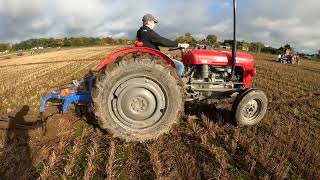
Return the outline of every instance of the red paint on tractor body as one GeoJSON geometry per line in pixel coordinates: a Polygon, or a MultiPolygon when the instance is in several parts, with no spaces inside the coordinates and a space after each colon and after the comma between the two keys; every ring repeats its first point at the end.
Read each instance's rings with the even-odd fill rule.
{"type": "MultiPolygon", "coordinates": [[[[182,60],[184,64],[197,65],[201,65],[206,64],[204,65],[223,66],[231,66],[232,64],[232,52],[230,51],[208,50],[189,50],[183,55],[182,60]]],[[[244,82],[246,87],[249,88],[251,83],[251,78],[256,75],[256,70],[254,67],[254,59],[252,55],[244,53],[237,53],[236,67],[240,67],[242,68],[244,73],[243,76],[244,82]]]]}
{"type": "MultiPolygon", "coordinates": [[[[182,56],[182,60],[184,64],[193,65],[204,65],[202,64],[217,66],[231,66],[232,62],[232,52],[227,51],[211,50],[189,50],[182,56]]],[[[109,64],[115,61],[118,57],[122,57],[131,53],[144,53],[152,55],[164,60],[170,64],[175,69],[175,63],[166,55],[159,51],[151,48],[141,47],[142,44],[136,44],[136,47],[132,47],[120,50],[106,57],[98,66],[98,70],[101,71],[109,64]]],[[[250,87],[252,76],[256,76],[256,70],[254,67],[254,59],[252,55],[244,53],[237,53],[237,58],[236,67],[241,67],[243,71],[243,82],[246,88],[250,87]]]]}

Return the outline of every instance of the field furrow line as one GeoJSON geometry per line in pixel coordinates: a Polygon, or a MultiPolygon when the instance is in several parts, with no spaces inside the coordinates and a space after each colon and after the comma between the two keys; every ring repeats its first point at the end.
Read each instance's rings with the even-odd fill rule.
{"type": "MultiPolygon", "coordinates": [[[[196,149],[202,149],[202,154],[199,155],[199,152],[195,151],[196,154],[203,158],[207,156],[212,164],[208,167],[206,167],[208,175],[210,179],[214,178],[223,179],[233,179],[239,176],[245,177],[251,179],[253,178],[252,173],[254,171],[254,167],[252,165],[252,156],[242,157],[238,152],[238,146],[237,139],[234,135],[229,129],[233,129],[231,125],[227,124],[223,125],[222,121],[223,115],[216,114],[215,117],[208,117],[204,115],[200,117],[189,117],[188,121],[187,130],[186,132],[191,132],[191,135],[194,136],[194,141],[185,141],[186,145],[190,147],[195,146],[189,150],[193,151],[196,149]],[[214,171],[216,173],[209,174],[214,171]],[[212,167],[216,167],[213,170],[212,167]]],[[[182,139],[193,139],[187,136],[187,137],[182,139]]],[[[208,164],[207,162],[202,164],[208,164]]]]}
{"type": "Polygon", "coordinates": [[[101,149],[101,146],[103,138],[103,134],[99,131],[100,132],[95,133],[93,138],[91,139],[92,143],[90,147],[88,147],[88,152],[85,159],[86,159],[87,163],[88,163],[84,173],[83,179],[93,179],[93,177],[97,175],[96,172],[99,167],[99,165],[97,162],[99,157],[102,157],[98,155],[100,154],[99,149],[101,149]]]}
{"type": "Polygon", "coordinates": [[[130,179],[137,179],[135,180],[142,179],[155,179],[156,177],[155,173],[153,169],[153,166],[150,160],[150,155],[145,144],[137,143],[132,143],[128,144],[128,146],[129,151],[128,164],[127,173],[128,171],[128,177],[130,177],[130,179]]]}
{"type": "Polygon", "coordinates": [[[86,62],[95,61],[99,62],[103,60],[99,58],[89,58],[85,59],[81,58],[82,59],[70,59],[60,60],[48,62],[29,63],[27,64],[10,65],[4,66],[0,66],[0,69],[4,67],[19,68],[24,68],[24,66],[28,66],[41,65],[47,65],[63,63],[70,62],[86,62]]]}
{"type": "Polygon", "coordinates": [[[7,80],[8,79],[15,77],[15,78],[22,77],[23,77],[31,72],[34,72],[36,68],[37,69],[43,69],[45,66],[46,65],[40,66],[42,67],[37,68],[37,65],[33,65],[35,66],[23,67],[13,68],[1,69],[0,70],[0,80],[3,81],[7,80]]]}
{"type": "Polygon", "coordinates": [[[112,138],[110,143],[109,156],[108,162],[106,166],[106,173],[108,177],[109,180],[118,179],[128,179],[128,174],[126,170],[127,169],[128,151],[127,147],[120,141],[114,138],[112,138]]]}
{"type": "Polygon", "coordinates": [[[312,92],[318,88],[310,84],[305,84],[301,79],[300,83],[296,82],[293,81],[288,79],[288,80],[281,78],[276,79],[274,76],[268,76],[264,74],[262,74],[258,76],[260,77],[259,78],[269,79],[267,80],[272,81],[279,84],[282,88],[288,90],[300,92],[298,91],[311,92],[312,92]]]}
{"type": "MultiPolygon", "coordinates": [[[[149,145],[148,146],[148,150],[151,155],[150,158],[152,163],[154,167],[154,169],[157,179],[161,180],[164,179],[178,179],[180,175],[178,168],[181,165],[177,163],[175,155],[173,151],[167,147],[161,139],[161,141],[157,140],[159,141],[149,145]]],[[[173,139],[171,139],[170,142],[173,142],[173,139]]]]}
{"type": "Polygon", "coordinates": [[[263,90],[264,90],[267,95],[268,95],[269,99],[270,100],[274,101],[276,100],[288,98],[294,98],[295,96],[280,88],[275,85],[274,85],[265,79],[256,79],[258,80],[254,82],[254,87],[258,87],[263,90]]]}
{"type": "Polygon", "coordinates": [[[94,169],[93,176],[89,179],[107,179],[109,178],[109,174],[107,174],[106,168],[108,165],[109,157],[109,153],[111,145],[110,136],[105,134],[105,132],[101,132],[100,130],[97,130],[98,135],[96,136],[101,136],[102,138],[99,145],[98,144],[97,154],[94,158],[94,162],[93,160],[94,166],[95,167],[94,169]]]}
{"type": "MultiPolygon", "coordinates": [[[[95,62],[90,62],[92,63],[87,63],[83,65],[81,64],[77,64],[80,68],[75,67],[73,64],[60,68],[59,73],[60,71],[61,75],[57,76],[55,71],[50,71],[40,79],[38,80],[37,84],[32,86],[28,86],[25,88],[16,89],[15,93],[20,94],[23,99],[12,97],[14,99],[12,99],[8,101],[14,104],[18,107],[21,105],[26,103],[32,107],[39,106],[40,100],[42,95],[43,95],[54,86],[59,82],[60,83],[66,83],[68,80],[69,82],[77,77],[82,77],[90,68],[94,63],[95,62]],[[50,79],[50,81],[47,80],[50,79]]],[[[5,98],[6,96],[7,95],[2,96],[5,98]]],[[[6,93],[10,93],[12,92],[8,92],[6,93]]]]}
{"type": "Polygon", "coordinates": [[[70,142],[59,141],[58,149],[53,151],[52,152],[49,157],[48,161],[45,163],[42,171],[39,175],[40,178],[43,179],[47,179],[51,178],[55,179],[60,177],[53,172],[57,171],[57,164],[62,160],[63,156],[64,149],[68,146],[70,142]]]}
{"type": "Polygon", "coordinates": [[[199,162],[198,156],[186,146],[183,142],[183,137],[174,134],[170,134],[160,138],[160,139],[147,145],[150,156],[151,162],[153,165],[155,174],[158,179],[201,179],[202,175],[201,164],[197,163],[199,162]]]}
{"type": "Polygon", "coordinates": [[[18,87],[23,87],[27,84],[31,82],[33,80],[35,80],[39,78],[44,79],[42,78],[51,74],[55,71],[56,71],[60,70],[67,66],[71,65],[73,63],[67,63],[65,64],[61,64],[55,67],[50,67],[39,70],[22,77],[21,76],[17,79],[13,81],[9,78],[7,84],[5,81],[5,85],[2,86],[5,87],[1,90],[6,91],[10,90],[8,89],[20,90],[24,90],[24,88],[20,88],[18,87]]]}
{"type": "Polygon", "coordinates": [[[304,86],[308,86],[311,84],[318,84],[319,86],[319,82],[320,81],[316,80],[320,78],[320,74],[318,73],[314,73],[310,74],[309,72],[302,72],[296,69],[287,70],[284,66],[276,67],[271,67],[267,65],[261,66],[258,65],[257,67],[258,71],[259,71],[258,76],[263,75],[267,75],[270,77],[274,78],[278,77],[282,79],[285,83],[290,82],[288,83],[294,82],[299,85],[301,84],[304,86]]]}
{"type": "Polygon", "coordinates": [[[93,133],[93,129],[86,127],[84,127],[80,130],[82,130],[81,134],[76,137],[76,138],[69,154],[68,155],[67,159],[67,163],[63,169],[62,177],[65,179],[73,178],[78,177],[82,177],[84,173],[84,171],[87,166],[86,155],[88,151],[87,147],[91,145],[91,143],[90,139],[93,133]]]}

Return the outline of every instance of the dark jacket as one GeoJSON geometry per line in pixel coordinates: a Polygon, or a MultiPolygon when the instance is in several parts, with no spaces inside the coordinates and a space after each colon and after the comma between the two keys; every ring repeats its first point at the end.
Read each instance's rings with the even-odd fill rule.
{"type": "Polygon", "coordinates": [[[142,41],[144,47],[147,47],[155,49],[160,50],[159,46],[162,47],[177,47],[178,45],[178,43],[174,41],[162,37],[154,31],[148,27],[147,26],[143,26],[138,30],[137,35],[137,37],[138,41],[142,41]]]}

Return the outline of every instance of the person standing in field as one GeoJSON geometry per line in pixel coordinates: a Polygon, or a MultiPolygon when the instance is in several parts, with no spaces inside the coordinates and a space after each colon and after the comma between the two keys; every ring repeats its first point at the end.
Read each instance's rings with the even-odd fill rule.
{"type": "Polygon", "coordinates": [[[282,56],[280,53],[278,56],[278,60],[280,63],[282,56]]]}
{"type": "MultiPolygon", "coordinates": [[[[179,43],[163,37],[158,34],[153,30],[158,22],[158,21],[154,16],[150,14],[146,14],[146,15],[142,17],[143,25],[137,32],[137,40],[143,42],[143,46],[146,47],[158,50],[160,51],[160,47],[175,47],[188,48],[190,44],[184,43],[179,43]]],[[[172,59],[176,66],[176,70],[179,76],[181,77],[183,73],[184,69],[184,67],[183,63],[175,59],[172,59]]]]}

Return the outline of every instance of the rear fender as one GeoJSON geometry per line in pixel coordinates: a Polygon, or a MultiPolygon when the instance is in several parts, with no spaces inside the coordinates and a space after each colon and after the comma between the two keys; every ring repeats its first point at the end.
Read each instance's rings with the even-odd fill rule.
{"type": "Polygon", "coordinates": [[[118,57],[122,57],[127,55],[131,53],[144,53],[148,54],[153,55],[167,62],[174,68],[176,68],[175,63],[167,56],[161,52],[157,50],[149,48],[143,47],[130,47],[132,48],[128,48],[120,50],[106,57],[98,66],[98,71],[102,71],[108,64],[110,64],[115,61],[118,57]]]}

